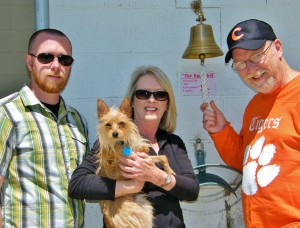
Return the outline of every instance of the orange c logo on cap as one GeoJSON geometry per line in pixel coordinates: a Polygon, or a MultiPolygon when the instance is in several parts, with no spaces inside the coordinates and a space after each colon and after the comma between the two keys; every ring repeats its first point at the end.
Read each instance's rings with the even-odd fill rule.
{"type": "Polygon", "coordinates": [[[232,33],[232,40],[236,41],[240,39],[245,35],[243,34],[236,36],[235,34],[236,32],[241,30],[241,27],[238,27],[234,29],[232,33]]]}

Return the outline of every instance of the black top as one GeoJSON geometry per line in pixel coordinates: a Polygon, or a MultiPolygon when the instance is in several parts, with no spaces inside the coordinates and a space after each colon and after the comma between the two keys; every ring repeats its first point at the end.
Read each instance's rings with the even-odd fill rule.
{"type": "MultiPolygon", "coordinates": [[[[154,223],[156,228],[180,228],[185,227],[182,211],[179,202],[180,200],[193,201],[197,199],[199,192],[199,185],[190,161],[184,144],[180,137],[160,129],[157,130],[156,137],[160,148],[158,154],[167,156],[170,165],[176,174],[176,184],[173,189],[167,191],[151,183],[146,182],[142,191],[147,194],[154,207],[155,219],[154,223]]],[[[74,172],[69,184],[69,196],[76,199],[99,200],[114,200],[115,188],[116,181],[108,178],[95,175],[97,167],[95,156],[92,155],[99,149],[99,143],[97,139],[90,153],[81,164],[74,172]]],[[[149,155],[157,155],[151,147],[149,155]]]]}
{"type": "Polygon", "coordinates": [[[49,110],[53,112],[53,113],[56,117],[57,119],[58,117],[59,108],[60,104],[60,100],[58,103],[53,105],[51,104],[49,104],[42,102],[49,110]]]}

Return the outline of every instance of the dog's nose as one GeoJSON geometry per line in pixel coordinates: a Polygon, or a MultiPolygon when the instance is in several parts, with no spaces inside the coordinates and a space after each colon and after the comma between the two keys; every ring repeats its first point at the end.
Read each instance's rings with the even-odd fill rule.
{"type": "Polygon", "coordinates": [[[118,137],[118,132],[116,131],[115,130],[112,134],[113,137],[116,138],[118,137]]]}

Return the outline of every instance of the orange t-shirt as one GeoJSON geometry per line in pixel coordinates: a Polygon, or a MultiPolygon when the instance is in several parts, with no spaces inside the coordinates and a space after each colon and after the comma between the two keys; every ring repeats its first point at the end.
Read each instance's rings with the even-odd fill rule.
{"type": "Polygon", "coordinates": [[[225,129],[211,136],[220,155],[227,164],[243,171],[242,198],[244,214],[244,220],[247,227],[300,227],[300,77],[299,75],[279,90],[270,95],[259,94],[255,95],[248,105],[244,113],[243,124],[240,134],[237,134],[232,127],[228,124],[225,129]]]}

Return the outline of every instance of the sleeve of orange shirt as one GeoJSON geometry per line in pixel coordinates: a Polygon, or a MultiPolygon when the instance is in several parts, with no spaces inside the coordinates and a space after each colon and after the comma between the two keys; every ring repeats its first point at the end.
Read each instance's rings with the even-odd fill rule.
{"type": "Polygon", "coordinates": [[[221,131],[217,133],[211,134],[210,135],[213,141],[215,146],[224,162],[228,165],[235,168],[239,170],[243,170],[243,160],[244,154],[243,149],[242,136],[241,136],[230,126],[229,122],[228,125],[221,131]]]}

